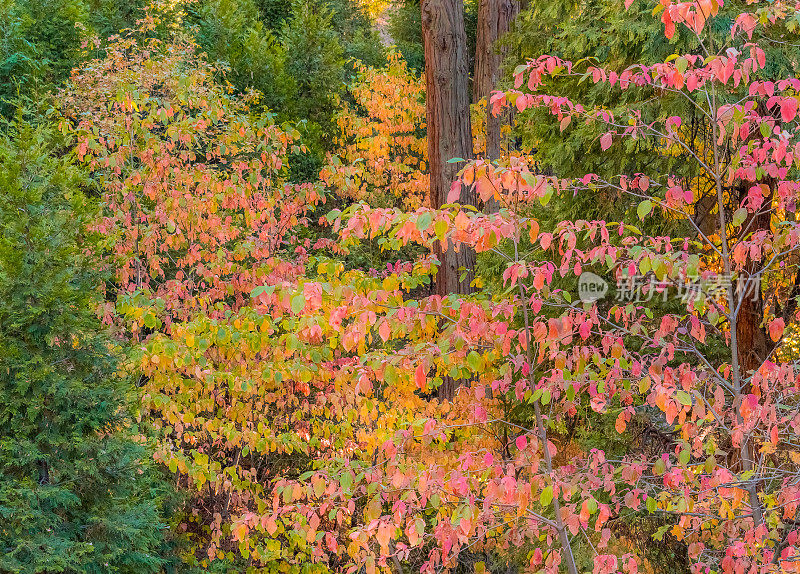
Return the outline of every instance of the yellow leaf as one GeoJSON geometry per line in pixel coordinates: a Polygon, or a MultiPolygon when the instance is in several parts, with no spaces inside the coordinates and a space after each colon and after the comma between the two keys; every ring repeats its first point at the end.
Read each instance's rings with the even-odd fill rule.
{"type": "Polygon", "coordinates": [[[233,527],[233,535],[235,539],[239,541],[243,541],[247,534],[247,527],[244,523],[240,523],[233,527]]]}

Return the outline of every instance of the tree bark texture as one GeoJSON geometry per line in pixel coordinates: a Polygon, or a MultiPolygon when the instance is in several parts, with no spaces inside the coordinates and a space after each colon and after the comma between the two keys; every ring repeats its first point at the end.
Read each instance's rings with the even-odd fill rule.
{"type": "MultiPolygon", "coordinates": [[[[469,68],[462,0],[422,0],[421,15],[425,59],[426,107],[431,206],[438,208],[447,203],[447,196],[461,166],[457,163],[447,163],[452,158],[471,159],[472,155],[471,125],[469,111],[469,68]]],[[[436,254],[440,261],[435,287],[436,293],[444,297],[452,293],[466,294],[471,292],[471,283],[474,277],[475,252],[462,246],[457,250],[448,244],[446,251],[437,246],[436,254]]],[[[439,390],[439,398],[452,398],[456,387],[455,381],[446,380],[439,390]]],[[[462,187],[460,203],[476,205],[475,191],[462,187]]]]}
{"type": "Polygon", "coordinates": [[[475,67],[473,83],[473,101],[477,102],[482,98],[487,98],[486,159],[497,159],[501,154],[501,131],[502,117],[492,114],[488,105],[488,99],[500,80],[501,65],[507,51],[497,45],[499,40],[510,28],[511,23],[519,12],[519,2],[515,0],[479,0],[476,44],[475,67]]]}

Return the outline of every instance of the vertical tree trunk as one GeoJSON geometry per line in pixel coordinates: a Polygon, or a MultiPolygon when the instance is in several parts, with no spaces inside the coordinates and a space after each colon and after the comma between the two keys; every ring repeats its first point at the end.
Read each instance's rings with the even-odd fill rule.
{"type": "MultiPolygon", "coordinates": [[[[492,90],[496,89],[500,76],[500,69],[507,49],[498,50],[497,42],[510,28],[511,23],[519,11],[519,2],[515,0],[479,0],[477,28],[475,66],[473,85],[473,101],[477,102],[482,98],[489,98],[492,90]]],[[[494,116],[487,105],[486,140],[486,159],[497,159],[501,154],[501,128],[502,118],[494,116]]]]}
{"type": "MultiPolygon", "coordinates": [[[[459,164],[447,162],[453,158],[472,158],[471,125],[469,111],[469,76],[467,46],[463,15],[463,0],[421,0],[421,15],[425,62],[426,90],[426,110],[431,204],[435,209],[446,203],[449,190],[460,168],[459,164]]],[[[457,251],[450,245],[447,250],[436,249],[441,264],[436,277],[436,293],[443,296],[453,293],[467,294],[471,291],[470,285],[474,277],[475,254],[473,250],[462,247],[457,251]]],[[[456,387],[455,381],[446,379],[439,391],[440,398],[452,398],[456,387]]],[[[462,188],[460,203],[472,205],[476,203],[475,191],[462,188]]]]}
{"type": "MultiPolygon", "coordinates": [[[[461,165],[447,162],[453,158],[472,158],[471,129],[469,112],[468,63],[466,39],[463,17],[463,2],[459,0],[422,0],[422,23],[425,57],[427,130],[429,159],[431,205],[437,208],[447,203],[447,195],[461,165]]],[[[441,266],[436,279],[436,292],[443,296],[453,293],[469,293],[474,265],[474,251],[462,248],[457,251],[448,246],[448,250],[440,253],[441,266]],[[468,273],[462,282],[459,270],[462,266],[468,273]]],[[[475,205],[475,192],[462,188],[460,203],[475,205]]]]}
{"type": "MultiPolygon", "coordinates": [[[[765,304],[759,280],[750,283],[744,290],[744,297],[735,320],[738,344],[738,361],[743,373],[747,374],[758,369],[770,354],[774,346],[765,328],[760,325],[764,319],[765,304]]],[[[775,181],[769,177],[765,177],[759,182],[769,188],[769,196],[764,198],[764,203],[759,213],[749,214],[741,227],[742,233],[751,234],[770,230],[772,214],[770,207],[775,199],[775,181]]],[[[743,270],[743,276],[738,288],[743,289],[745,281],[756,273],[761,263],[748,259],[743,270]]],[[[732,189],[732,195],[738,196],[738,206],[747,198],[750,185],[744,182],[732,189]]],[[[762,103],[758,110],[758,114],[767,115],[769,111],[762,103]]],[[[758,131],[747,139],[751,140],[758,136],[758,131]]]]}
{"type": "MultiPolygon", "coordinates": [[[[739,345],[738,350],[739,363],[744,372],[748,373],[758,369],[770,354],[774,345],[765,328],[761,326],[764,316],[764,301],[760,286],[760,281],[752,281],[748,287],[744,289],[744,280],[756,273],[760,264],[749,259],[743,270],[744,275],[738,288],[744,291],[744,296],[736,318],[736,328],[739,345]]],[[[765,199],[765,205],[761,213],[750,214],[742,225],[742,229],[746,229],[748,234],[755,233],[759,231],[769,231],[771,219],[771,210],[765,208],[772,204],[774,194],[770,193],[769,197],[765,199]]],[[[739,205],[747,196],[746,185],[739,188],[739,205]]]]}

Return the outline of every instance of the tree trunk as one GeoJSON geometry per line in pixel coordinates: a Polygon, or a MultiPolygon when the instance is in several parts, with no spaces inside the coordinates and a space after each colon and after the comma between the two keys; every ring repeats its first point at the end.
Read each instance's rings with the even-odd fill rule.
{"type": "MultiPolygon", "coordinates": [[[[436,209],[445,204],[451,186],[461,165],[447,162],[453,158],[472,158],[471,125],[469,111],[469,76],[467,47],[463,16],[463,0],[423,0],[421,4],[421,17],[425,59],[426,109],[431,205],[436,209]]],[[[473,250],[461,246],[457,251],[450,244],[446,251],[437,246],[436,254],[440,261],[435,288],[437,295],[446,296],[451,293],[465,294],[471,292],[471,283],[474,277],[475,254],[473,250]]],[[[456,387],[455,382],[446,380],[439,390],[440,398],[452,398],[456,387]]],[[[476,205],[475,192],[462,187],[460,203],[476,205]]]]}
{"type": "MultiPolygon", "coordinates": [[[[742,279],[738,287],[744,290],[744,296],[735,323],[738,345],[738,361],[744,375],[757,370],[768,357],[774,346],[765,328],[760,325],[764,319],[765,304],[761,290],[761,280],[745,283],[747,279],[757,274],[760,263],[748,258],[743,270],[742,279]]],[[[765,177],[759,182],[769,188],[769,196],[765,198],[761,209],[758,213],[748,214],[741,228],[743,233],[752,234],[770,230],[772,213],[771,206],[775,198],[775,181],[769,177],[765,177]]],[[[744,182],[732,189],[740,206],[747,197],[750,184],[744,182]]],[[[763,104],[759,106],[758,113],[764,115],[769,114],[767,109],[763,104]]],[[[755,132],[747,140],[753,140],[759,133],[755,132]]]]}
{"type": "Polygon", "coordinates": [[[501,128],[502,118],[491,113],[488,104],[488,99],[500,80],[500,67],[508,49],[498,49],[497,42],[510,28],[511,23],[520,10],[518,0],[479,0],[476,44],[475,67],[473,83],[473,101],[477,102],[482,98],[487,98],[486,151],[486,159],[497,159],[501,154],[501,128]]]}
{"type": "MultiPolygon", "coordinates": [[[[759,281],[754,281],[745,287],[745,280],[758,272],[759,264],[749,259],[743,270],[743,277],[738,288],[743,291],[744,296],[736,320],[736,327],[738,343],[738,355],[739,363],[745,374],[757,370],[770,354],[774,346],[765,328],[761,326],[764,316],[764,303],[759,281]]],[[[765,198],[764,206],[761,212],[756,214],[749,214],[742,226],[749,234],[770,229],[771,215],[771,210],[765,208],[772,204],[774,193],[771,192],[769,197],[765,198]]],[[[750,185],[739,188],[739,205],[747,196],[746,189],[750,185]]],[[[768,185],[772,182],[765,181],[768,185]]]]}

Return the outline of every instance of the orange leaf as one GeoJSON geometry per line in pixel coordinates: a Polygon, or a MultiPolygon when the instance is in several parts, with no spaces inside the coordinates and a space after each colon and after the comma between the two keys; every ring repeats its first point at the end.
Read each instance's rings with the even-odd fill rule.
{"type": "Polygon", "coordinates": [[[785,327],[785,321],[781,318],[776,318],[770,322],[768,327],[770,336],[773,341],[776,342],[782,337],[785,327]]]}
{"type": "Polygon", "coordinates": [[[381,523],[378,528],[376,538],[381,546],[388,549],[391,538],[391,527],[385,523],[381,523]]]}
{"type": "Polygon", "coordinates": [[[232,533],[235,539],[239,541],[243,541],[247,534],[247,527],[244,523],[240,523],[233,527],[232,533]]]}
{"type": "Polygon", "coordinates": [[[624,432],[626,428],[626,422],[624,417],[624,413],[620,413],[616,420],[615,424],[615,428],[619,434],[624,432]]]}
{"type": "Polygon", "coordinates": [[[535,243],[538,237],[540,226],[536,220],[531,220],[530,223],[530,230],[529,230],[531,242],[535,243]]]}

